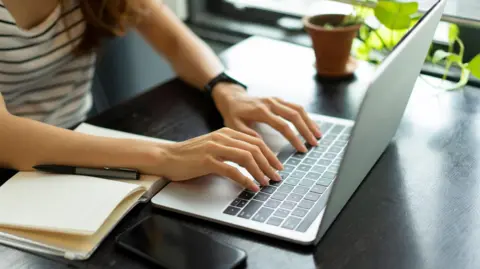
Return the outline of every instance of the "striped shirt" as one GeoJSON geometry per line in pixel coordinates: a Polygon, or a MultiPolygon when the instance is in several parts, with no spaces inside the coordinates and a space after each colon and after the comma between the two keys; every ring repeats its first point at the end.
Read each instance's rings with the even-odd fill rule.
{"type": "Polygon", "coordinates": [[[85,23],[84,18],[76,0],[65,1],[63,6],[58,5],[51,15],[34,28],[26,30],[17,26],[14,19],[0,0],[0,90],[5,100],[7,109],[11,114],[36,120],[61,127],[70,127],[79,122],[84,120],[92,105],[92,97],[90,91],[94,71],[95,57],[94,53],[81,57],[75,57],[72,52],[80,42],[85,29],[85,23]]]}

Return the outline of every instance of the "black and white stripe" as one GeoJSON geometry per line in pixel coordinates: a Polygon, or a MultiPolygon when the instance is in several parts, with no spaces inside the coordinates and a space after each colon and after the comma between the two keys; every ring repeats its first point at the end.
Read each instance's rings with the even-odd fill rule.
{"type": "Polygon", "coordinates": [[[74,57],[72,53],[81,41],[85,30],[85,22],[80,9],[76,0],[70,0],[70,3],[62,8],[58,7],[44,22],[30,30],[21,29],[16,24],[14,19],[0,0],[0,89],[10,113],[63,127],[69,127],[84,119],[92,104],[90,90],[92,77],[94,72],[95,58],[94,54],[81,57],[74,57]]]}

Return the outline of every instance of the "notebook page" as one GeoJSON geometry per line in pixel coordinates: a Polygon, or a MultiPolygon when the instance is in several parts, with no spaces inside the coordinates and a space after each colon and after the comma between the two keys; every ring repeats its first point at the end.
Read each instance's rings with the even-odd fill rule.
{"type": "Polygon", "coordinates": [[[124,216],[137,202],[141,196],[141,192],[139,193],[134,193],[122,201],[107,219],[97,232],[90,236],[86,236],[70,234],[63,234],[47,232],[41,232],[4,228],[0,227],[0,241],[1,239],[1,233],[5,233],[45,245],[47,245],[57,250],[75,253],[80,256],[75,259],[85,259],[89,257],[92,252],[96,249],[101,242],[118,223],[124,216]]]}
{"type": "Polygon", "coordinates": [[[72,175],[55,175],[36,172],[20,172],[10,179],[0,187],[0,226],[77,234],[90,235],[96,232],[122,200],[136,191],[146,189],[138,185],[91,177],[72,175]]]}

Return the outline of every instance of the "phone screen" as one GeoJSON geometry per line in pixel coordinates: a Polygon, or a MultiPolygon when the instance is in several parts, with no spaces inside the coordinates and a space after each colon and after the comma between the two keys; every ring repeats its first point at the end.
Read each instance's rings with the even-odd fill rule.
{"type": "Polygon", "coordinates": [[[117,243],[122,247],[154,263],[167,268],[178,269],[203,268],[234,268],[240,264],[245,260],[246,255],[244,251],[219,242],[204,234],[160,216],[152,216],[142,221],[131,229],[126,231],[117,238],[117,243]]]}

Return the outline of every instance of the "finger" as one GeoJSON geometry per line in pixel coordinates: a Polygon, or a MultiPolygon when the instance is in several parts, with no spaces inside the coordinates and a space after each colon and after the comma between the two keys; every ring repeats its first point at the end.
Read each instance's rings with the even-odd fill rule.
{"type": "Polygon", "coordinates": [[[299,112],[303,119],[307,124],[309,128],[314,134],[319,139],[322,135],[321,131],[317,124],[315,123],[304,109],[304,108],[299,105],[290,103],[283,100],[279,98],[275,98],[275,100],[284,105],[299,112]]]}
{"type": "Polygon", "coordinates": [[[258,146],[241,140],[239,140],[226,136],[225,146],[228,146],[245,150],[251,153],[258,165],[267,176],[271,179],[276,181],[280,181],[281,177],[270,164],[258,146]]]}
{"type": "Polygon", "coordinates": [[[246,134],[257,138],[261,138],[261,136],[255,131],[244,123],[242,121],[238,120],[239,121],[235,121],[231,124],[232,128],[233,129],[246,134]]]}
{"type": "Polygon", "coordinates": [[[268,180],[251,153],[245,150],[237,148],[230,147],[217,143],[215,143],[210,152],[218,159],[226,161],[231,161],[238,164],[243,167],[259,182],[263,185],[268,185],[268,180]]]}
{"type": "Polygon", "coordinates": [[[300,133],[310,145],[314,146],[318,145],[317,139],[307,125],[305,121],[302,117],[299,112],[293,109],[278,102],[274,101],[271,104],[271,108],[272,112],[286,119],[294,124],[294,125],[300,133]]]}
{"type": "Polygon", "coordinates": [[[224,132],[229,136],[235,139],[244,141],[251,144],[255,145],[260,148],[263,154],[267,159],[270,165],[278,170],[283,170],[283,166],[282,164],[277,157],[265,143],[262,138],[257,138],[246,135],[242,133],[233,131],[228,129],[224,130],[224,132]]]}
{"type": "Polygon", "coordinates": [[[289,125],[280,117],[274,114],[269,110],[265,110],[267,111],[264,111],[260,118],[263,122],[268,124],[281,133],[298,151],[302,152],[306,152],[308,151],[304,144],[302,142],[294,133],[291,129],[289,125]]]}
{"type": "Polygon", "coordinates": [[[244,187],[252,191],[257,192],[259,191],[259,187],[249,178],[244,175],[237,169],[221,161],[214,159],[216,158],[212,158],[210,159],[211,167],[212,171],[217,174],[224,177],[230,178],[244,187]]]}

